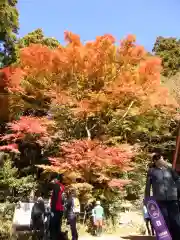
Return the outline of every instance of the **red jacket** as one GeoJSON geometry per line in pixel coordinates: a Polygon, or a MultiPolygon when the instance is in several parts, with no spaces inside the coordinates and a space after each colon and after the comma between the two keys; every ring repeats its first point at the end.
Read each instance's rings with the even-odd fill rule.
{"type": "Polygon", "coordinates": [[[63,198],[62,196],[64,192],[64,185],[59,182],[56,182],[54,185],[53,192],[52,190],[51,203],[51,211],[64,211],[63,198]]]}

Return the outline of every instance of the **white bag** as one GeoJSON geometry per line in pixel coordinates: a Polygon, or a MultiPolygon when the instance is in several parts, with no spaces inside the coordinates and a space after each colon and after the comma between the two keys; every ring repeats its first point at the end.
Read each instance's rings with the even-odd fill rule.
{"type": "Polygon", "coordinates": [[[30,227],[31,220],[31,216],[32,208],[34,204],[35,203],[22,202],[15,208],[15,212],[14,213],[12,225],[18,227],[25,226],[30,227]]]}
{"type": "Polygon", "coordinates": [[[74,205],[73,203],[74,206],[73,207],[73,212],[76,213],[80,213],[80,203],[78,198],[73,198],[74,205]]]}

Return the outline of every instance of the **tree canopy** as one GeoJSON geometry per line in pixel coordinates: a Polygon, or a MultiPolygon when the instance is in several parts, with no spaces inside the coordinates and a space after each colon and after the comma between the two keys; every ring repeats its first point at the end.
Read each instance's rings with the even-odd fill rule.
{"type": "Polygon", "coordinates": [[[16,60],[17,56],[16,47],[15,42],[16,44],[16,34],[18,33],[19,23],[19,16],[18,11],[16,6],[17,4],[17,0],[2,0],[0,3],[0,42],[1,46],[0,51],[0,62],[1,66],[7,65],[12,63],[16,60]]]}
{"type": "Polygon", "coordinates": [[[43,32],[42,29],[37,29],[32,32],[28,33],[27,35],[20,39],[19,40],[17,44],[19,48],[22,48],[30,46],[32,44],[40,44],[45,45],[51,48],[55,48],[59,46],[61,44],[55,38],[45,37],[43,32]]]}
{"type": "Polygon", "coordinates": [[[162,59],[163,69],[163,71],[162,72],[164,76],[168,76],[168,77],[176,74],[180,69],[180,40],[176,38],[171,37],[169,38],[162,37],[158,37],[154,45],[153,52],[157,55],[162,59]]]}
{"type": "MultiPolygon", "coordinates": [[[[9,105],[12,122],[7,125],[7,132],[1,138],[3,145],[0,149],[4,151],[12,152],[16,155],[20,154],[20,161],[15,162],[16,167],[23,169],[22,176],[24,171],[34,174],[37,166],[47,172],[63,172],[68,183],[81,190],[80,194],[84,202],[90,192],[95,196],[99,194],[110,201],[116,192],[114,188],[120,188],[133,180],[128,177],[131,171],[136,172],[137,165],[133,163],[150,140],[153,145],[153,136],[158,136],[162,143],[161,134],[169,134],[171,119],[176,112],[177,103],[169,94],[168,89],[161,84],[161,60],[147,53],[143,47],[136,44],[135,36],[130,35],[121,41],[119,46],[115,46],[115,38],[110,35],[98,36],[95,41],[82,43],[79,36],[70,32],[65,32],[66,46],[47,44],[40,29],[22,38],[20,53],[20,59],[16,66],[11,66],[3,70],[4,74],[4,83],[9,94],[9,105]],[[50,159],[45,165],[42,159],[50,159]],[[24,150],[29,148],[29,154],[24,150]],[[161,117],[168,114],[168,117],[161,117]]],[[[148,143],[147,151],[154,151],[150,148],[148,143]]]]}

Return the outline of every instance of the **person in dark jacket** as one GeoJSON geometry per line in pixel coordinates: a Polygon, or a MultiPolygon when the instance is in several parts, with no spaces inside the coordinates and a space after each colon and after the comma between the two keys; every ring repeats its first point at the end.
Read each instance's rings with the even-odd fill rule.
{"type": "Polygon", "coordinates": [[[78,240],[78,235],[76,223],[77,223],[77,215],[75,209],[75,205],[76,195],[75,190],[70,190],[67,196],[66,205],[66,212],[67,222],[70,226],[72,236],[72,240],[78,240]]]}
{"type": "Polygon", "coordinates": [[[153,163],[152,167],[148,169],[147,178],[145,192],[145,198],[149,197],[151,194],[151,186],[152,188],[152,194],[158,205],[160,209],[169,230],[171,234],[173,240],[178,240],[180,237],[180,216],[178,200],[178,192],[180,188],[180,178],[177,173],[173,170],[163,158],[160,154],[155,154],[153,157],[153,163]]]}
{"type": "Polygon", "coordinates": [[[58,175],[58,176],[53,182],[53,187],[50,204],[51,210],[51,216],[50,227],[50,231],[51,239],[56,240],[57,240],[61,232],[62,221],[64,210],[64,186],[62,183],[63,179],[63,175],[58,175]]]}
{"type": "Polygon", "coordinates": [[[45,209],[45,205],[43,200],[40,196],[34,204],[32,208],[31,215],[31,229],[35,231],[35,235],[33,235],[33,239],[37,239],[38,236],[38,239],[43,239],[44,231],[44,225],[45,209]]]}

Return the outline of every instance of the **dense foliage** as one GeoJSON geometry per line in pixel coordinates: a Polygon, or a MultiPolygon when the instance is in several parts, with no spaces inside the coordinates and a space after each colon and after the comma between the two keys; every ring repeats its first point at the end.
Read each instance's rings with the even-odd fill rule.
{"type": "Polygon", "coordinates": [[[99,198],[104,205],[106,214],[111,217],[117,214],[124,199],[133,200],[141,199],[143,192],[146,171],[153,152],[159,151],[171,162],[175,146],[176,131],[179,118],[179,83],[180,43],[178,39],[158,37],[154,45],[153,54],[148,52],[141,46],[137,45],[135,36],[130,35],[120,41],[119,45],[114,37],[108,34],[96,37],[94,41],[82,43],[79,36],[70,32],[65,32],[66,45],[62,45],[54,38],[44,36],[42,29],[37,29],[20,39],[16,37],[19,25],[18,21],[17,0],[0,0],[0,132],[0,202],[4,202],[0,206],[0,239],[8,239],[14,206],[13,202],[26,199],[32,192],[48,197],[50,180],[58,173],[64,173],[64,182],[66,187],[72,187],[76,189],[82,204],[99,198]]]}
{"type": "Polygon", "coordinates": [[[171,38],[158,37],[154,45],[153,52],[160,57],[161,57],[163,66],[163,70],[162,73],[164,76],[168,76],[168,77],[176,74],[180,69],[180,40],[176,38],[170,37],[171,38]]]}
{"type": "Polygon", "coordinates": [[[36,30],[32,32],[27,34],[27,35],[20,39],[19,40],[17,44],[18,46],[18,48],[22,48],[27,47],[31,44],[40,44],[45,45],[51,48],[55,48],[59,46],[59,42],[54,38],[45,37],[43,32],[42,29],[36,29],[36,30]]]}
{"type": "Polygon", "coordinates": [[[16,7],[17,3],[17,0],[1,0],[0,3],[0,45],[1,43],[0,52],[0,67],[6,65],[13,63],[16,59],[17,58],[16,35],[18,31],[19,26],[18,17],[18,12],[16,7]]]}
{"type": "Polygon", "coordinates": [[[48,44],[41,31],[38,30],[29,34],[21,40],[21,46],[19,63],[3,70],[4,87],[8,91],[9,117],[10,121],[7,125],[6,132],[1,138],[2,142],[1,151],[10,152],[14,167],[19,168],[19,177],[22,178],[28,175],[34,176],[41,186],[42,178],[48,180],[52,172],[63,172],[67,186],[72,185],[79,190],[79,195],[83,203],[96,196],[111,202],[125,184],[129,184],[127,189],[129,195],[136,196],[141,187],[137,178],[139,170],[145,171],[147,154],[159,148],[168,154],[172,144],[165,142],[174,140],[172,136],[172,124],[176,125],[175,120],[177,103],[169,96],[168,89],[161,85],[161,60],[147,53],[143,47],[136,44],[134,36],[129,36],[121,41],[119,46],[116,46],[114,37],[110,35],[99,36],[96,40],[85,44],[81,43],[79,36],[69,32],[64,33],[67,46],[48,44]]]}

